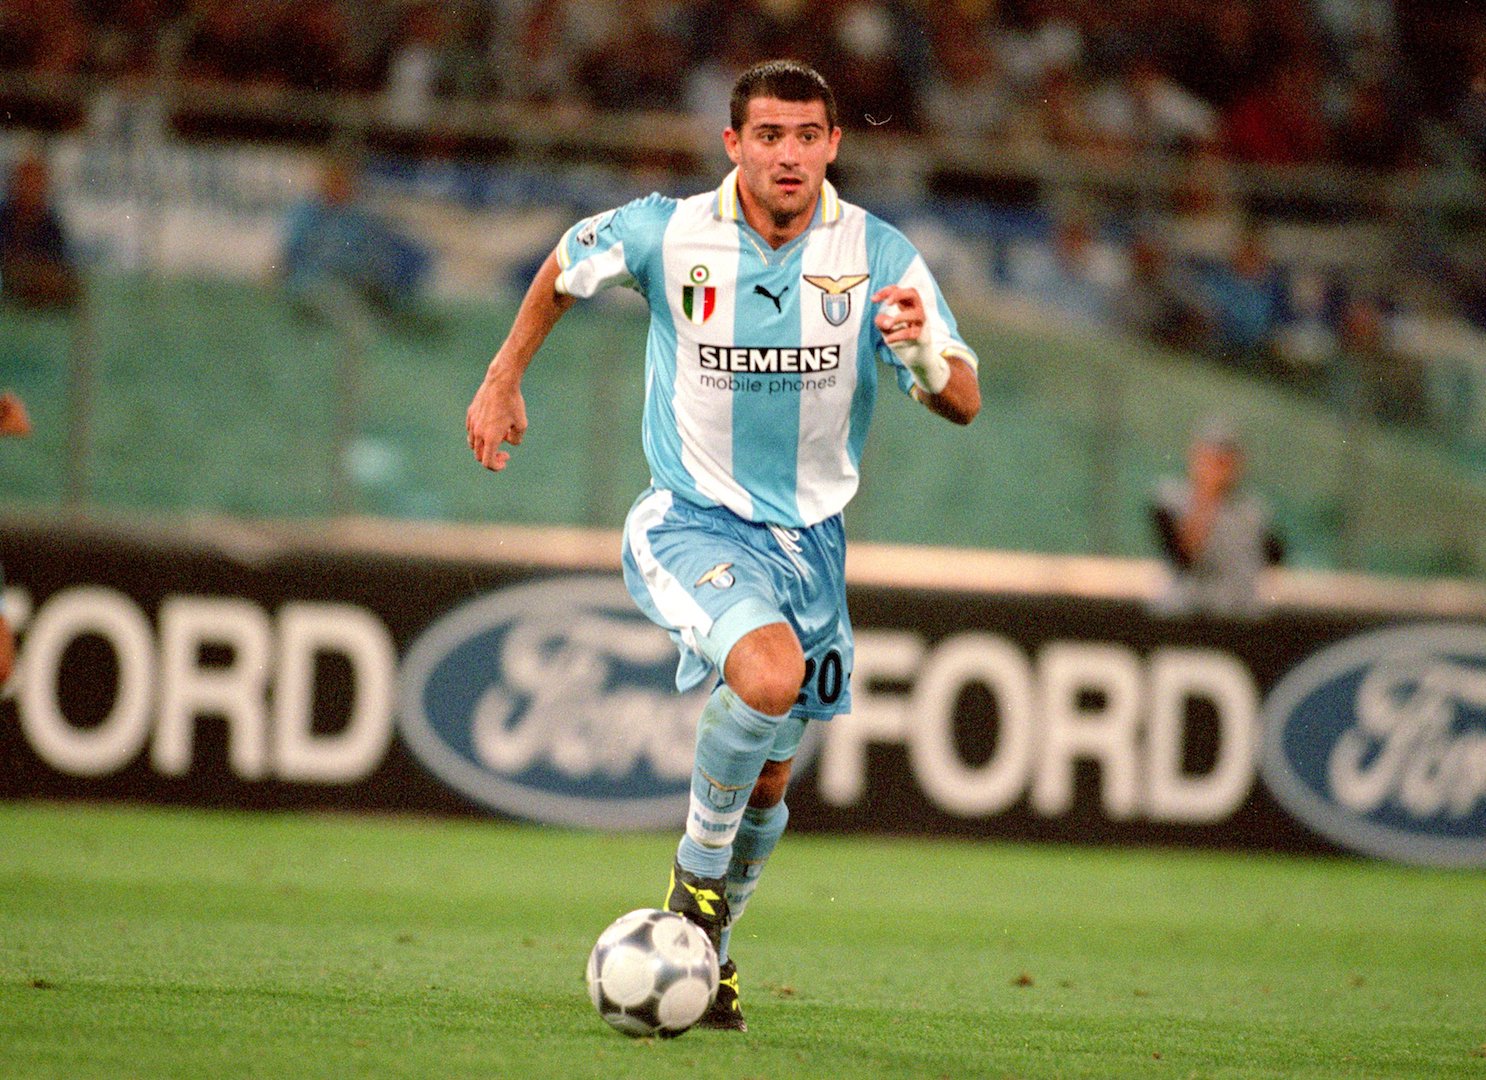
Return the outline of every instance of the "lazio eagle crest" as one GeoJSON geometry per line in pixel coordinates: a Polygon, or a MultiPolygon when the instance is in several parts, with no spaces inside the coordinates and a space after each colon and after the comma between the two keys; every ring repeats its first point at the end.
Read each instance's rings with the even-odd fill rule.
{"type": "Polygon", "coordinates": [[[850,290],[868,280],[869,274],[852,274],[839,277],[830,277],[822,275],[803,275],[803,280],[821,290],[822,313],[827,322],[833,326],[841,326],[849,317],[851,310],[851,301],[850,290]]]}

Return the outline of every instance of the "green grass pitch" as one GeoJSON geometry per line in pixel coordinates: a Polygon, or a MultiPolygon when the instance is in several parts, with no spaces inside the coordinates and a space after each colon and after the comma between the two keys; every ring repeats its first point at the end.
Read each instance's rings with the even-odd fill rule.
{"type": "Polygon", "coordinates": [[[949,842],[786,836],[735,939],[750,1033],[691,1032],[674,1041],[627,1040],[604,1026],[588,1003],[582,973],[591,941],[616,914],[660,901],[673,837],[613,836],[474,821],[251,814],[0,803],[0,1075],[7,1077],[284,1077],[749,1078],[1486,1077],[1486,874],[1412,869],[1363,861],[949,842]]]}

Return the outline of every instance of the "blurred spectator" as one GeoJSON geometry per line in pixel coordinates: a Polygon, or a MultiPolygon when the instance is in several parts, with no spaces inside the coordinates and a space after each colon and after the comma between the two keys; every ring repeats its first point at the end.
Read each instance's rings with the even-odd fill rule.
{"type": "Polygon", "coordinates": [[[1115,324],[1125,332],[1172,349],[1195,350],[1205,346],[1211,330],[1211,321],[1195,283],[1172,264],[1165,244],[1152,231],[1137,232],[1131,244],[1129,277],[1114,291],[1111,307],[1115,324]]]}
{"type": "Polygon", "coordinates": [[[1276,333],[1274,343],[1277,372],[1282,380],[1302,390],[1319,396],[1325,393],[1332,363],[1336,352],[1336,336],[1327,319],[1328,286],[1324,277],[1315,271],[1304,271],[1296,274],[1290,286],[1288,298],[1289,317],[1276,333]]]}
{"type": "Polygon", "coordinates": [[[1067,0],[1021,0],[1007,5],[1006,23],[1001,42],[1001,59],[1015,87],[1028,94],[1035,93],[1053,72],[1070,72],[1082,67],[1084,56],[1083,34],[1067,0]]]}
{"type": "Polygon", "coordinates": [[[1382,303],[1370,296],[1358,294],[1344,304],[1338,327],[1338,354],[1333,369],[1333,400],[1346,412],[1392,424],[1423,426],[1430,422],[1428,394],[1423,368],[1419,360],[1396,349],[1389,339],[1382,303]]]}
{"type": "Polygon", "coordinates": [[[1486,338],[1458,316],[1445,288],[1436,281],[1418,274],[1401,277],[1394,286],[1386,333],[1392,348],[1421,374],[1428,399],[1427,409],[1431,425],[1456,444],[1473,448],[1483,445],[1486,395],[1486,372],[1480,360],[1486,353],[1486,338]]]}
{"type": "Polygon", "coordinates": [[[1464,92],[1452,108],[1452,118],[1463,140],[1468,153],[1477,169],[1486,171],[1486,27],[1475,35],[1468,55],[1464,92]]]}
{"type": "Polygon", "coordinates": [[[317,194],[291,208],[283,257],[285,284],[292,301],[306,314],[337,318],[347,303],[363,305],[400,326],[418,326],[426,323],[420,309],[422,290],[431,269],[429,252],[361,202],[359,170],[350,159],[336,156],[325,163],[317,194]]]}
{"type": "Polygon", "coordinates": [[[81,295],[81,284],[61,217],[53,204],[47,160],[38,153],[25,153],[13,166],[4,200],[0,204],[0,300],[34,309],[65,309],[75,306],[81,295]]]}
{"type": "Polygon", "coordinates": [[[148,69],[155,66],[162,52],[183,44],[178,38],[183,29],[183,17],[188,7],[187,0],[110,0],[101,4],[91,0],[82,8],[97,20],[91,33],[93,61],[108,71],[116,71],[118,59],[126,57],[130,70],[148,69]]]}
{"type": "Polygon", "coordinates": [[[881,0],[850,0],[845,4],[820,6],[816,16],[825,20],[826,37],[818,44],[814,61],[833,88],[838,106],[839,123],[846,128],[879,129],[898,134],[917,132],[922,127],[917,90],[909,73],[901,43],[906,39],[904,24],[898,13],[881,0]]]}
{"type": "Polygon", "coordinates": [[[924,111],[931,128],[939,133],[976,142],[1006,132],[1016,112],[1016,97],[1002,63],[988,40],[977,35],[975,28],[963,19],[945,23],[937,33],[934,51],[936,60],[923,92],[924,111]]]}
{"type": "Polygon", "coordinates": [[[1011,253],[1008,268],[1011,287],[1051,307],[1086,323],[1099,324],[1109,322],[1111,290],[1118,278],[1106,251],[1097,242],[1094,224],[1086,213],[1078,209],[1061,213],[1054,224],[1049,244],[1020,244],[1011,253]]]}
{"type": "Polygon", "coordinates": [[[1179,255],[1210,261],[1226,257],[1237,246],[1244,227],[1244,217],[1232,164],[1222,155],[1220,145],[1215,141],[1209,141],[1188,149],[1180,158],[1179,172],[1172,195],[1169,234],[1173,250],[1179,255]]]}
{"type": "Polygon", "coordinates": [[[1043,75],[1041,83],[1032,96],[1032,110],[1028,118],[1028,132],[1044,148],[1081,153],[1089,152],[1098,146],[1098,133],[1088,113],[1088,87],[1082,74],[1076,67],[1052,67],[1043,75]]]}
{"type": "Polygon", "coordinates": [[[403,15],[397,35],[391,43],[383,92],[383,116],[405,127],[415,127],[434,118],[437,99],[475,100],[488,96],[497,84],[487,53],[491,30],[488,11],[468,0],[450,4],[420,3],[411,6],[403,15]]]}
{"type": "MultiPolygon", "coordinates": [[[[31,428],[28,415],[20,398],[12,392],[0,393],[0,436],[24,437],[30,434],[31,428]]],[[[14,665],[14,640],[13,631],[5,615],[3,603],[4,581],[3,568],[0,568],[0,686],[4,685],[11,675],[14,665]]]]}
{"type": "Polygon", "coordinates": [[[1283,561],[1283,545],[1271,525],[1270,514],[1262,500],[1244,487],[1244,451],[1234,428],[1222,418],[1208,421],[1190,442],[1186,477],[1165,479],[1158,486],[1150,513],[1167,571],[1167,585],[1153,605],[1158,613],[1171,616],[1200,615],[1251,617],[1262,613],[1261,576],[1265,568],[1283,561]]]}
{"type": "Polygon", "coordinates": [[[102,35],[96,44],[94,58],[98,81],[88,104],[87,127],[90,137],[118,148],[154,149],[164,140],[168,125],[166,104],[158,89],[154,52],[147,46],[123,31],[102,35]]]}
{"type": "Polygon", "coordinates": [[[524,101],[574,105],[581,99],[576,70],[576,59],[589,55],[605,40],[611,40],[622,32],[624,22],[615,6],[578,0],[532,0],[524,12],[515,50],[517,61],[512,70],[514,95],[524,101]]]}
{"type": "Polygon", "coordinates": [[[1417,152],[1415,133],[1410,123],[1396,81],[1378,77],[1352,86],[1348,92],[1336,137],[1340,160],[1344,163],[1362,168],[1393,170],[1412,160],[1417,152]]]}
{"type": "Polygon", "coordinates": [[[713,172],[726,173],[732,166],[718,133],[727,123],[732,88],[738,77],[748,66],[764,58],[757,50],[750,27],[751,23],[739,9],[731,9],[732,14],[724,16],[711,39],[712,51],[688,68],[683,89],[684,108],[691,119],[699,158],[712,164],[713,172]]]}
{"type": "Polygon", "coordinates": [[[672,13],[660,4],[640,2],[625,17],[611,23],[607,35],[581,54],[575,69],[577,83],[588,105],[604,111],[672,111],[681,109],[684,97],[686,53],[668,17],[672,13]]]}
{"type": "Polygon", "coordinates": [[[230,0],[207,0],[196,16],[196,20],[185,45],[181,64],[183,76],[208,82],[231,82],[247,86],[273,83],[277,58],[273,24],[264,5],[230,0]]]}
{"type": "Polygon", "coordinates": [[[273,43],[273,68],[282,84],[301,90],[339,92],[354,89],[356,81],[349,64],[348,40],[350,29],[341,4],[335,0],[295,0],[274,20],[273,43]]]}
{"type": "Polygon", "coordinates": [[[1230,258],[1209,275],[1208,294],[1215,325],[1214,349],[1219,359],[1254,374],[1261,373],[1266,367],[1270,347],[1283,310],[1284,278],[1273,260],[1261,228],[1251,227],[1243,232],[1230,258]]]}
{"type": "Polygon", "coordinates": [[[1269,43],[1262,34],[1260,23],[1252,0],[1231,0],[1218,4],[1206,4],[1187,12],[1188,18],[1173,20],[1163,38],[1176,80],[1218,110],[1226,110],[1243,93],[1254,85],[1269,43]]]}
{"type": "Polygon", "coordinates": [[[0,71],[11,70],[37,73],[68,74],[80,71],[87,57],[89,46],[89,30],[76,5],[69,0],[6,0],[0,3],[0,71]]]}
{"type": "Polygon", "coordinates": [[[1349,56],[1370,41],[1393,42],[1397,29],[1393,0],[1309,0],[1328,47],[1345,56],[1349,56]]]}
{"type": "Polygon", "coordinates": [[[440,75],[441,53],[448,30],[443,11],[435,5],[419,4],[406,13],[399,39],[394,43],[382,95],[382,115],[392,122],[410,128],[426,123],[431,116],[440,75]]]}
{"type": "Polygon", "coordinates": [[[1211,142],[1216,132],[1216,115],[1210,107],[1174,81],[1167,73],[1158,55],[1147,49],[1131,58],[1124,66],[1119,78],[1105,82],[1089,97],[1088,112],[1094,129],[1099,133],[1101,144],[1125,153],[1151,149],[1171,150],[1211,142]]]}
{"type": "Polygon", "coordinates": [[[1257,85],[1237,97],[1225,117],[1224,128],[1228,152],[1239,161],[1265,165],[1290,165],[1321,161],[1330,150],[1330,134],[1323,115],[1320,98],[1320,72],[1313,60],[1302,55],[1279,58],[1257,85]]]}

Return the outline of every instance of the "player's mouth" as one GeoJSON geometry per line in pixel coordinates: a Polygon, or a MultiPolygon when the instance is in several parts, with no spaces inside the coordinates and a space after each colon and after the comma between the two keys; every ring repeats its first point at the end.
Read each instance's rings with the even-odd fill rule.
{"type": "Polygon", "coordinates": [[[796,176],[783,176],[776,179],[775,183],[781,190],[787,194],[793,194],[803,189],[805,183],[804,178],[796,176]]]}

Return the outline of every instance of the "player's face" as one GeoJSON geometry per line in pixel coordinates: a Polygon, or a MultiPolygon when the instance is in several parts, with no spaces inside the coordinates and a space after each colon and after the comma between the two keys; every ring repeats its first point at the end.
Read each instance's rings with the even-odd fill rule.
{"type": "Polygon", "coordinates": [[[730,158],[739,168],[739,191],[746,220],[773,242],[784,242],[803,231],[813,214],[828,165],[835,159],[842,131],[829,127],[823,101],[795,102],[760,96],[749,101],[747,117],[741,130],[726,129],[723,140],[730,158]]]}
{"type": "Polygon", "coordinates": [[[1242,455],[1237,449],[1224,445],[1199,443],[1191,449],[1191,474],[1194,485],[1218,496],[1226,495],[1236,487],[1242,472],[1242,455]]]}

